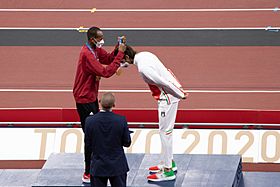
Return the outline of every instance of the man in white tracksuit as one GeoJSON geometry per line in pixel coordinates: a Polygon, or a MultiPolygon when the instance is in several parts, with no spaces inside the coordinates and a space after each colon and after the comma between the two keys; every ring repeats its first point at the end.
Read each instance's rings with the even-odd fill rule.
{"type": "Polygon", "coordinates": [[[139,72],[143,79],[149,86],[153,96],[158,102],[159,130],[161,141],[163,153],[163,160],[159,165],[148,168],[151,172],[155,172],[157,173],[148,176],[147,179],[151,181],[157,181],[172,180],[176,178],[174,173],[177,169],[176,165],[173,159],[172,140],[172,133],[174,126],[178,105],[180,99],[185,99],[187,95],[182,88],[182,86],[171,71],[165,67],[157,57],[157,56],[149,52],[141,52],[137,53],[128,45],[125,52],[124,61],[121,66],[128,66],[128,64],[133,64],[137,66],[139,72]]]}

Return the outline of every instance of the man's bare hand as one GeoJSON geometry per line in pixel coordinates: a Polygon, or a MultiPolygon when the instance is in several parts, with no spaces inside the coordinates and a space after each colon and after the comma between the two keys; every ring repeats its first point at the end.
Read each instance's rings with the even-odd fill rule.
{"type": "Polygon", "coordinates": [[[122,69],[120,68],[118,68],[115,74],[118,76],[120,76],[122,73],[122,69]]]}

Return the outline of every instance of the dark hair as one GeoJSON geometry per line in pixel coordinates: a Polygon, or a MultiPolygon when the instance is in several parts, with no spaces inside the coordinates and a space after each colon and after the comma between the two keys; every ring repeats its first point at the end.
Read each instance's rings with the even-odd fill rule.
{"type": "Polygon", "coordinates": [[[135,55],[136,55],[136,51],[131,47],[127,45],[126,48],[125,52],[124,53],[124,54],[129,56],[129,58],[134,59],[135,55]]]}
{"type": "Polygon", "coordinates": [[[87,37],[89,41],[92,37],[97,37],[97,32],[102,30],[99,29],[101,28],[96,27],[92,27],[90,28],[89,28],[87,32],[87,37]]]}

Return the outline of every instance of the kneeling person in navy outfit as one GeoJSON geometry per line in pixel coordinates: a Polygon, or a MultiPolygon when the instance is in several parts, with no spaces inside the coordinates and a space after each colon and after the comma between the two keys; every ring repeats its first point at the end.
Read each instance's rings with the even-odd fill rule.
{"type": "Polygon", "coordinates": [[[126,119],[124,116],[118,115],[112,112],[112,109],[115,105],[115,96],[111,93],[105,93],[102,97],[100,102],[102,109],[101,111],[93,116],[88,117],[86,120],[86,125],[85,140],[87,148],[92,151],[90,173],[91,177],[91,186],[98,187],[107,187],[108,178],[112,187],[125,187],[126,185],[127,173],[129,169],[126,157],[124,151],[123,147],[129,147],[131,143],[131,139],[126,119]]]}

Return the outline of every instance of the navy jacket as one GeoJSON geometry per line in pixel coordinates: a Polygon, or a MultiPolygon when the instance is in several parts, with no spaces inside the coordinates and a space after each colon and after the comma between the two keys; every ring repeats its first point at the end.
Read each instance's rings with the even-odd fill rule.
{"type": "Polygon", "coordinates": [[[124,116],[118,115],[112,112],[107,111],[105,112],[99,112],[93,116],[89,116],[86,120],[85,144],[92,153],[91,158],[91,168],[90,173],[94,176],[116,176],[121,175],[129,171],[129,169],[123,147],[129,147],[131,143],[131,139],[127,124],[126,118],[124,116]]]}

